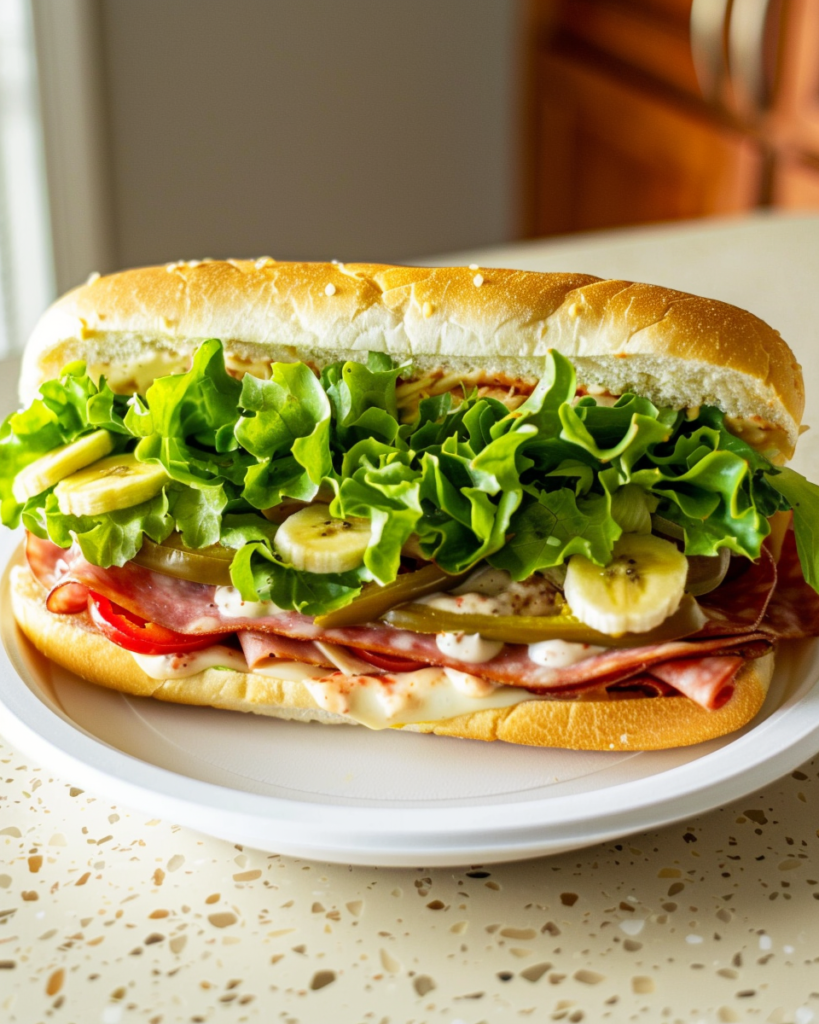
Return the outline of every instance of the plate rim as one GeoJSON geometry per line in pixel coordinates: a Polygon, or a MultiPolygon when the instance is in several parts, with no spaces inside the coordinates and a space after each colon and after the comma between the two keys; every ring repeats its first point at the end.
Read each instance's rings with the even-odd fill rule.
{"type": "MultiPolygon", "coordinates": [[[[50,708],[27,683],[20,648],[8,651],[4,642],[0,651],[0,671],[10,682],[0,690],[0,725],[25,752],[103,793],[115,786],[117,800],[227,839],[238,833],[263,846],[307,858],[378,865],[464,863],[478,859],[484,862],[519,859],[579,847],[671,823],[739,798],[797,767],[819,749],[819,690],[814,681],[806,692],[792,695],[755,727],[716,750],[661,773],[582,793],[493,804],[491,816],[483,814],[478,797],[466,806],[387,808],[257,794],[183,775],[116,748],[50,708]],[[208,827],[208,815],[219,814],[219,828],[208,827]],[[605,813],[601,813],[600,793],[605,792],[605,813]]],[[[0,596],[7,599],[10,571],[16,560],[13,554],[4,568],[0,596]]]]}

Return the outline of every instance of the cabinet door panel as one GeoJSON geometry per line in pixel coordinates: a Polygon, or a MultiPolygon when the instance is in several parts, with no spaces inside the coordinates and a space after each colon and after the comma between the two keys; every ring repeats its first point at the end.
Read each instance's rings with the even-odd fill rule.
{"type": "Polygon", "coordinates": [[[758,201],[763,159],[755,141],[727,127],[700,119],[696,114],[555,55],[543,56],[539,74],[540,117],[536,177],[536,230],[540,235],[734,212],[752,208],[758,201]]]}

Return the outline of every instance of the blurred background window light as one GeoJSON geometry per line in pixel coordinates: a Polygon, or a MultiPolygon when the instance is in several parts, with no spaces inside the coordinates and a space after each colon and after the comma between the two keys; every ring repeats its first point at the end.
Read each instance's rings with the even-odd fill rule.
{"type": "Polygon", "coordinates": [[[21,349],[37,318],[54,295],[54,288],[44,164],[42,129],[38,99],[35,55],[29,5],[27,0],[0,0],[0,357],[21,349]]]}

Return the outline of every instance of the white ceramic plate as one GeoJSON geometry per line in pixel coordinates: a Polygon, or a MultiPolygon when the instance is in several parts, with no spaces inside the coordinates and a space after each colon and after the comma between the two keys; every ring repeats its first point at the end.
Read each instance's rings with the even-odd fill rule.
{"type": "Polygon", "coordinates": [[[265,850],[328,861],[377,865],[437,866],[488,863],[568,850],[679,820],[733,800],[792,770],[819,750],[819,642],[807,641],[782,645],[770,693],[760,717],[738,734],[690,748],[656,753],[587,753],[489,744],[394,732],[371,732],[359,727],[306,725],[124,696],[86,683],[42,657],[19,633],[10,610],[7,569],[0,588],[0,727],[12,741],[36,759],[76,782],[122,803],[211,834],[265,850]]]}

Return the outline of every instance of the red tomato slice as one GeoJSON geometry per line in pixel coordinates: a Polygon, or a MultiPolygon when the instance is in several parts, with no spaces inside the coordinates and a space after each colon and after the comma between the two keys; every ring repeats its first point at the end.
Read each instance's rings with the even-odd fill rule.
{"type": "Polygon", "coordinates": [[[210,646],[220,639],[219,634],[209,634],[187,635],[176,632],[141,618],[114,604],[108,598],[89,590],[88,597],[88,611],[94,623],[107,639],[131,652],[151,655],[174,654],[197,650],[210,646]]]}
{"type": "Polygon", "coordinates": [[[379,653],[350,647],[351,652],[357,657],[375,666],[391,672],[408,672],[417,670],[424,667],[422,662],[414,661],[387,654],[379,653]]]}

